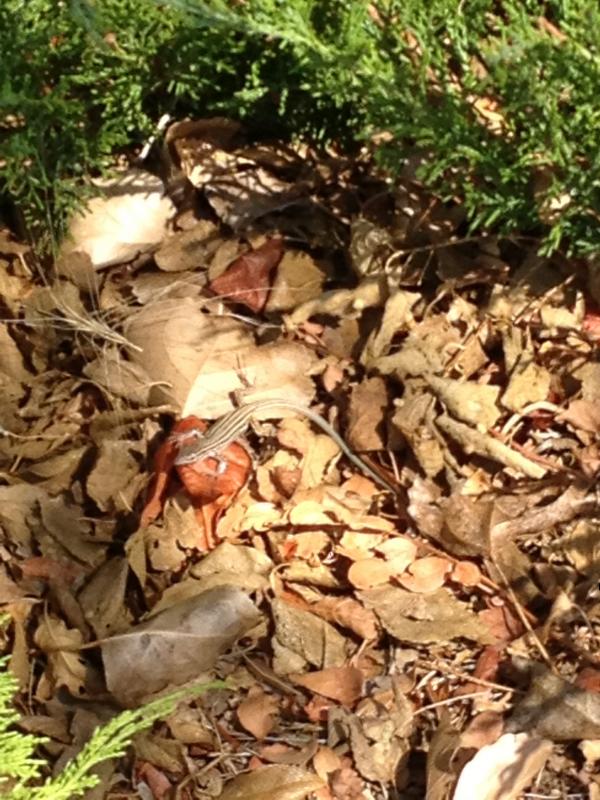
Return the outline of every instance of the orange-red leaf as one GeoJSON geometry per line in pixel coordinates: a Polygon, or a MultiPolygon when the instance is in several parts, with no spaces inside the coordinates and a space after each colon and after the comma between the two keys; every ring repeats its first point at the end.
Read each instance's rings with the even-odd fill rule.
{"type": "Polygon", "coordinates": [[[284,250],[282,238],[272,238],[259,247],[240,256],[233,261],[224,273],[211,282],[210,289],[217,295],[243,305],[255,312],[261,312],[266,303],[270,286],[270,274],[282,258],[284,250]]]}

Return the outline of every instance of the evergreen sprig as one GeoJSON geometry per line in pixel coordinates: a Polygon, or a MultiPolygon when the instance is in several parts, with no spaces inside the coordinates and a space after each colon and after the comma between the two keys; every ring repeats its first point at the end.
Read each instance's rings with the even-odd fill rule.
{"type": "Polygon", "coordinates": [[[223,683],[218,682],[184,689],[152,702],[140,708],[122,712],[97,730],[75,758],[66,765],[61,773],[37,786],[47,761],[34,756],[37,749],[47,740],[42,737],[18,732],[13,727],[20,717],[11,704],[18,689],[17,681],[8,670],[5,658],[0,660],[0,796],[6,800],[69,800],[80,796],[99,782],[99,777],[90,771],[100,762],[122,756],[135,735],[151,726],[154,722],[171,714],[179,701],[212,688],[222,687],[223,683]],[[3,794],[3,785],[9,781],[10,788],[3,794]]]}
{"type": "Polygon", "coordinates": [[[490,228],[542,235],[546,252],[559,247],[582,254],[595,251],[600,243],[600,103],[596,95],[600,76],[600,6],[587,0],[423,0],[251,0],[241,3],[224,0],[75,0],[57,4],[52,0],[7,0],[0,6],[0,44],[4,72],[0,80],[0,160],[4,159],[3,189],[18,203],[30,227],[61,233],[66,215],[81,198],[86,176],[105,169],[115,151],[142,142],[163,112],[179,117],[222,113],[243,119],[256,135],[307,136],[319,142],[365,143],[385,130],[385,142],[376,148],[378,160],[393,174],[400,172],[408,154],[421,156],[420,178],[439,196],[465,204],[472,228],[490,228]]]}

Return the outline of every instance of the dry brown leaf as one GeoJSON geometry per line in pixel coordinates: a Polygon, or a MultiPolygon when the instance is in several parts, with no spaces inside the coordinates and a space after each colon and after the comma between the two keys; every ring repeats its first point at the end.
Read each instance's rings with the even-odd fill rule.
{"type": "Polygon", "coordinates": [[[278,742],[276,743],[263,745],[258,748],[258,753],[262,761],[273,764],[294,765],[305,766],[316,750],[318,746],[317,742],[313,740],[304,747],[300,749],[278,742]]]}
{"type": "Polygon", "coordinates": [[[301,251],[287,250],[279,264],[277,271],[265,309],[267,313],[289,311],[304,302],[320,296],[326,275],[325,270],[307,253],[301,251]]]}
{"type": "Polygon", "coordinates": [[[194,578],[201,579],[223,574],[234,573],[244,580],[251,582],[258,580],[263,585],[274,566],[272,561],[267,554],[262,552],[255,547],[251,547],[224,542],[191,568],[190,573],[194,578]]]}
{"type": "Polygon", "coordinates": [[[427,556],[429,557],[420,558],[412,562],[407,572],[397,578],[401,585],[413,592],[421,592],[425,593],[434,592],[444,585],[447,575],[451,568],[451,563],[446,559],[435,556],[427,556]]]}
{"type": "Polygon", "coordinates": [[[320,314],[343,318],[354,315],[361,316],[365,309],[372,307],[379,307],[385,302],[387,293],[379,279],[365,279],[356,288],[351,290],[347,289],[324,292],[317,298],[302,303],[289,315],[285,319],[286,327],[293,330],[300,326],[313,316],[320,314]]]}
{"type": "Polygon", "coordinates": [[[373,557],[371,551],[379,548],[384,539],[384,534],[350,530],[343,533],[339,540],[340,548],[346,551],[353,551],[357,553],[359,558],[373,557]]]}
{"type": "Polygon", "coordinates": [[[351,585],[358,589],[367,589],[388,583],[392,573],[389,563],[374,557],[360,560],[353,562],[348,571],[347,578],[351,585]]]}
{"type": "Polygon", "coordinates": [[[85,376],[104,387],[112,394],[130,401],[137,405],[145,406],[150,402],[151,386],[151,381],[148,375],[141,365],[125,359],[117,349],[106,347],[99,353],[96,359],[85,365],[82,371],[85,376]]]}
{"type": "Polygon", "coordinates": [[[77,599],[87,622],[94,631],[96,638],[100,639],[126,629],[131,623],[131,616],[124,601],[129,570],[127,559],[120,557],[115,557],[106,561],[89,580],[79,594],[77,599]]]}
{"type": "Polygon", "coordinates": [[[160,769],[177,775],[181,774],[185,764],[183,749],[181,743],[153,733],[144,731],[136,736],[133,742],[136,758],[142,761],[150,762],[160,769]]]}
{"type": "MultiPolygon", "coordinates": [[[[328,596],[310,604],[310,608],[312,612],[326,619],[350,630],[360,637],[369,641],[377,638],[379,631],[377,620],[373,612],[364,608],[358,601],[350,597],[342,597],[328,596]]],[[[290,577],[288,572],[285,577],[290,577]]]]}
{"type": "Polygon", "coordinates": [[[330,436],[323,433],[313,433],[306,419],[296,418],[285,418],[278,430],[278,439],[281,444],[288,448],[300,453],[304,456],[302,462],[300,480],[294,488],[294,493],[320,486],[325,482],[324,478],[328,471],[332,461],[340,452],[339,447],[330,436]]]}
{"type": "Polygon", "coordinates": [[[426,769],[427,775],[427,800],[448,800],[452,795],[452,789],[456,780],[455,767],[453,761],[460,744],[458,732],[454,728],[449,715],[442,709],[442,716],[439,724],[435,730],[429,746],[426,769]]]}
{"type": "Polygon", "coordinates": [[[468,605],[456,599],[452,593],[442,588],[430,594],[417,594],[389,585],[360,592],[359,597],[368,608],[372,609],[390,634],[399,640],[417,643],[446,642],[460,637],[486,644],[495,643],[495,639],[468,605]]]}
{"type": "Polygon", "coordinates": [[[341,768],[342,761],[339,755],[329,747],[321,745],[313,758],[313,765],[316,772],[323,780],[327,780],[329,774],[341,768]]]}
{"type": "Polygon", "coordinates": [[[473,748],[478,750],[485,746],[492,744],[499,738],[503,731],[504,725],[504,719],[502,715],[494,711],[485,711],[478,714],[470,720],[467,726],[460,736],[460,746],[464,748],[473,748]]]}
{"type": "MultiPolygon", "coordinates": [[[[277,597],[272,604],[272,608],[275,624],[275,641],[319,669],[334,666],[342,666],[347,660],[348,654],[347,649],[350,643],[333,626],[311,613],[300,608],[295,607],[277,597]]],[[[289,671],[299,671],[302,667],[302,661],[300,665],[289,671]]]]}
{"type": "Polygon", "coordinates": [[[389,565],[393,575],[398,575],[403,572],[415,560],[417,552],[417,546],[414,540],[404,536],[394,536],[387,539],[375,548],[377,552],[384,556],[385,560],[389,565]]]}
{"type": "Polygon", "coordinates": [[[453,800],[471,800],[475,797],[479,800],[515,800],[532,782],[550,756],[553,746],[551,741],[531,736],[530,734],[504,734],[493,744],[483,747],[463,769],[459,777],[453,800]]]}
{"type": "Polygon", "coordinates": [[[385,784],[394,780],[401,764],[408,754],[409,748],[408,739],[414,728],[412,703],[399,694],[389,706],[371,697],[361,700],[353,713],[342,707],[337,707],[329,711],[329,721],[336,731],[343,730],[351,745],[354,762],[359,773],[369,781],[379,781],[385,784]]]}
{"type": "Polygon", "coordinates": [[[249,159],[219,150],[214,150],[210,155],[203,158],[201,163],[190,171],[188,178],[195,187],[202,189],[218,217],[235,231],[240,230],[254,220],[274,211],[279,210],[297,201],[303,193],[301,185],[288,184],[280,180],[266,170],[257,166],[249,159]]]}
{"type": "Polygon", "coordinates": [[[591,400],[580,399],[570,401],[566,410],[560,412],[557,416],[557,421],[566,422],[573,426],[576,430],[580,430],[595,434],[600,433],[600,409],[597,400],[591,400]]]}
{"type": "Polygon", "coordinates": [[[307,531],[291,535],[286,540],[284,546],[289,546],[294,557],[310,560],[318,557],[319,553],[330,546],[331,542],[330,536],[326,533],[322,531],[307,531]]]}
{"type": "Polygon", "coordinates": [[[259,621],[258,612],[245,593],[235,587],[218,587],[191,599],[173,606],[125,632],[104,641],[101,646],[108,690],[125,706],[131,706],[172,684],[179,685],[212,668],[218,656],[231,646],[235,641],[259,621]]]}
{"type": "Polygon", "coordinates": [[[289,513],[288,518],[292,525],[308,525],[312,526],[329,525],[332,523],[332,519],[324,511],[321,505],[315,500],[303,500],[294,504],[289,513]]]}
{"type": "Polygon", "coordinates": [[[253,772],[240,775],[228,783],[223,792],[219,795],[218,800],[304,800],[311,792],[316,791],[324,785],[322,780],[316,775],[306,770],[293,766],[273,765],[261,768],[253,772]]]}
{"type": "MultiPolygon", "coordinates": [[[[248,341],[246,345],[231,343],[231,347],[224,348],[213,330],[205,344],[205,355],[200,363],[196,354],[195,363],[200,365],[195,374],[193,383],[184,404],[183,415],[195,415],[205,419],[213,419],[233,409],[231,398],[237,394],[243,394],[242,404],[268,398],[283,398],[304,405],[309,405],[315,390],[310,374],[318,360],[315,353],[303,344],[283,341],[257,346],[248,341]],[[252,386],[252,393],[248,391],[247,386],[252,386]]],[[[256,419],[272,419],[272,409],[261,414],[257,412],[256,419]]],[[[274,417],[281,417],[281,410],[274,417]]]]}
{"type": "Polygon", "coordinates": [[[203,547],[202,529],[199,527],[194,508],[190,506],[183,508],[177,503],[173,501],[168,501],[164,508],[162,525],[150,525],[142,531],[144,544],[148,561],[156,571],[176,571],[181,568],[188,556],[185,551],[203,547]]]}
{"type": "Polygon", "coordinates": [[[47,502],[48,496],[46,490],[40,487],[27,484],[17,484],[10,486],[0,486],[0,521],[6,537],[20,554],[31,555],[32,530],[38,518],[38,509],[39,503],[47,502]]]}
{"type": "Polygon", "coordinates": [[[83,643],[83,636],[79,630],[69,629],[63,621],[52,615],[46,614],[42,619],[34,635],[34,639],[38,647],[47,654],[48,664],[48,677],[54,690],[63,685],[67,687],[73,696],[78,697],[85,691],[87,671],[78,651],[83,643]]]}
{"type": "MultiPolygon", "coordinates": [[[[349,766],[344,765],[331,776],[330,781],[332,795],[334,800],[366,800],[367,796],[364,792],[365,788],[364,781],[361,779],[356,770],[349,766]]],[[[349,762],[349,759],[345,759],[344,762],[349,762]]],[[[329,800],[329,798],[324,799],[329,800]]]]}
{"type": "Polygon", "coordinates": [[[508,615],[508,609],[504,606],[495,606],[488,609],[484,609],[478,613],[482,623],[498,643],[505,643],[510,641],[520,635],[523,631],[519,620],[513,620],[508,615]]]}
{"type": "Polygon", "coordinates": [[[97,459],[87,478],[86,488],[89,495],[103,512],[114,514],[118,512],[129,512],[146,481],[146,477],[140,473],[140,465],[134,454],[135,446],[133,442],[107,438],[101,443],[97,459]]]}
{"type": "Polygon", "coordinates": [[[65,552],[80,562],[94,567],[99,565],[104,560],[106,544],[95,539],[91,524],[83,515],[75,504],[67,501],[63,496],[59,496],[40,500],[39,508],[43,527],[37,535],[41,551],[44,556],[61,559],[65,552]]]}
{"type": "Polygon", "coordinates": [[[388,399],[386,384],[382,377],[373,377],[363,381],[354,388],[350,398],[349,423],[346,429],[346,434],[348,442],[356,451],[361,452],[384,449],[386,444],[385,438],[381,434],[382,428],[385,432],[384,422],[388,399]]]}
{"type": "Polygon", "coordinates": [[[596,524],[590,519],[583,519],[577,521],[570,529],[568,533],[560,539],[560,546],[566,557],[583,576],[592,577],[600,563],[600,533],[596,524]]]}
{"type": "Polygon", "coordinates": [[[20,688],[24,691],[31,681],[31,668],[27,635],[27,623],[33,606],[29,600],[16,600],[6,606],[2,611],[11,617],[13,624],[13,634],[12,651],[10,656],[9,667],[11,672],[17,680],[20,688]]]}
{"type": "MultiPolygon", "coordinates": [[[[600,740],[585,740],[580,742],[578,746],[582,753],[585,759],[587,768],[591,771],[595,770],[597,762],[600,761],[600,740]]],[[[590,795],[590,800],[594,797],[591,793],[590,795]]]]}
{"type": "Polygon", "coordinates": [[[500,388],[496,386],[481,384],[471,381],[461,381],[433,376],[427,376],[427,382],[437,396],[454,416],[464,422],[476,426],[483,426],[484,430],[492,429],[502,414],[501,410],[498,406],[498,398],[500,394],[500,388]]]}
{"type": "Polygon", "coordinates": [[[552,377],[548,370],[523,356],[519,361],[512,372],[508,385],[502,395],[501,400],[502,405],[512,411],[519,412],[528,404],[547,400],[549,394],[552,377]]]}
{"type": "MultiPolygon", "coordinates": [[[[0,564],[0,605],[6,605],[22,599],[26,596],[26,591],[18,586],[9,576],[5,564],[0,564]]],[[[22,562],[19,565],[23,573],[24,577],[35,577],[35,572],[32,574],[27,572],[27,568],[23,569],[23,566],[33,559],[28,559],[28,561],[22,562]]],[[[75,576],[71,576],[72,581],[75,576]]],[[[67,584],[69,581],[65,581],[67,584]]]]}
{"type": "Polygon", "coordinates": [[[476,454],[486,458],[490,458],[530,478],[539,480],[545,476],[548,470],[533,460],[495,438],[463,423],[457,422],[444,413],[436,419],[436,425],[462,447],[464,451],[470,454],[476,454]]]}
{"type": "Polygon", "coordinates": [[[459,561],[454,564],[452,568],[451,579],[460,584],[466,586],[474,586],[480,583],[482,579],[481,571],[479,569],[476,564],[466,561],[459,561]]]}
{"type": "Polygon", "coordinates": [[[388,351],[393,338],[397,333],[406,331],[413,323],[412,309],[420,298],[419,294],[406,291],[396,290],[387,301],[378,328],[370,336],[361,355],[361,363],[367,367],[374,362],[388,351]]]}
{"type": "Polygon", "coordinates": [[[220,243],[217,224],[207,219],[202,219],[197,221],[191,229],[177,232],[166,240],[154,254],[155,263],[160,270],[171,272],[180,272],[188,270],[206,269],[210,260],[220,243]]]}
{"type": "Polygon", "coordinates": [[[258,687],[252,687],[247,696],[239,705],[236,712],[241,725],[257,739],[264,739],[273,729],[276,725],[279,707],[279,702],[277,697],[264,691],[258,687]]]}
{"type": "Polygon", "coordinates": [[[318,671],[302,674],[293,674],[289,676],[290,680],[316,693],[347,706],[353,706],[361,696],[364,677],[360,669],[352,666],[333,667],[318,671]]]}

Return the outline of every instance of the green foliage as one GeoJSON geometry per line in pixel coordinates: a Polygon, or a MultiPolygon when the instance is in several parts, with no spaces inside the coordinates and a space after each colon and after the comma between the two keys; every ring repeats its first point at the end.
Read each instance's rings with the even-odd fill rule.
{"type": "Polygon", "coordinates": [[[5,800],[69,800],[80,796],[98,783],[98,777],[91,772],[94,766],[105,760],[122,756],[134,736],[152,725],[155,721],[172,713],[178,701],[193,694],[221,684],[212,684],[179,691],[137,709],[123,712],[95,731],[92,737],[76,757],[65,766],[61,773],[37,786],[31,784],[39,783],[46,762],[42,759],[34,757],[35,750],[45,742],[43,738],[18,732],[13,727],[19,716],[12,708],[12,699],[18,688],[16,680],[6,668],[6,658],[0,661],[0,796],[5,800]],[[9,791],[3,791],[3,785],[11,779],[9,791]]]}
{"type": "Polygon", "coordinates": [[[6,73],[0,82],[0,104],[23,123],[5,132],[1,155],[8,161],[4,186],[33,220],[42,221],[56,232],[79,191],[82,177],[105,166],[114,151],[142,141],[162,113],[202,115],[224,113],[244,119],[257,135],[309,136],[320,142],[335,140],[347,146],[386,131],[392,138],[378,148],[377,157],[393,173],[401,170],[406,155],[417,150],[422,156],[421,177],[437,194],[465,202],[472,227],[543,234],[547,251],[559,247],[585,254],[599,247],[599,104],[596,98],[600,74],[600,6],[590,0],[404,0],[246,0],[73,0],[58,4],[50,0],[5,0],[0,15],[0,41],[6,73]]]}

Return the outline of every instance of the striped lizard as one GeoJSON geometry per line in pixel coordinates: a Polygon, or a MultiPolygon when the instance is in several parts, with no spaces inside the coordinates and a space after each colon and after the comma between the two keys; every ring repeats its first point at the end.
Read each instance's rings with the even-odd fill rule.
{"type": "Polygon", "coordinates": [[[240,406],[217,420],[204,432],[194,429],[178,435],[176,440],[181,440],[193,435],[194,441],[182,445],[175,459],[175,466],[187,465],[208,457],[218,457],[224,448],[244,435],[250,423],[257,413],[272,412],[272,417],[283,418],[288,411],[297,412],[311,421],[332,439],[348,459],[365,474],[386,490],[398,495],[398,487],[374,469],[356,453],[350,447],[324,418],[311,409],[299,403],[278,398],[266,398],[240,406]]]}

